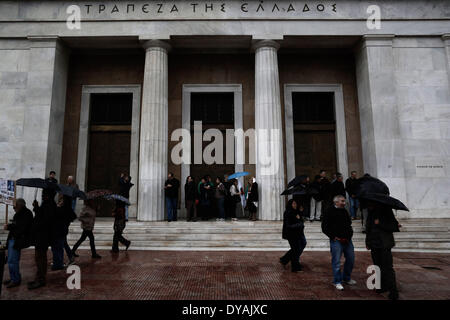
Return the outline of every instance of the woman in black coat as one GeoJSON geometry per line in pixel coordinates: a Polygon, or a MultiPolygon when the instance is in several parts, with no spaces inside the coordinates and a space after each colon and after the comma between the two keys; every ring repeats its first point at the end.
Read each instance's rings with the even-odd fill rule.
{"type": "Polygon", "coordinates": [[[284,267],[291,261],[291,272],[298,272],[302,271],[302,267],[299,261],[301,255],[307,243],[304,233],[304,225],[301,211],[299,210],[297,202],[291,198],[288,203],[286,209],[284,213],[283,225],[282,238],[288,240],[289,244],[291,248],[284,256],[280,258],[280,262],[284,267]]]}

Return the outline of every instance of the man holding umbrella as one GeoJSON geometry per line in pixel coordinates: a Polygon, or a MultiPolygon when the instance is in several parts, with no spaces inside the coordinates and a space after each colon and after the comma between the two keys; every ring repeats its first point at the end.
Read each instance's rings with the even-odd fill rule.
{"type": "Polygon", "coordinates": [[[396,284],[396,279],[395,272],[393,268],[393,259],[391,249],[395,246],[395,242],[393,232],[399,232],[399,224],[394,215],[390,207],[372,201],[368,201],[367,204],[369,213],[368,217],[366,235],[366,246],[371,252],[373,263],[379,267],[381,272],[381,288],[376,291],[380,293],[389,291],[389,298],[392,300],[398,300],[398,292],[396,284]]]}
{"type": "Polygon", "coordinates": [[[43,189],[42,196],[42,202],[40,206],[35,199],[33,203],[33,210],[35,213],[32,226],[32,241],[35,247],[35,261],[37,269],[35,280],[28,283],[28,289],[36,289],[46,285],[47,261],[47,251],[52,239],[51,240],[52,230],[52,222],[56,213],[56,205],[54,198],[55,190],[43,189]]]}

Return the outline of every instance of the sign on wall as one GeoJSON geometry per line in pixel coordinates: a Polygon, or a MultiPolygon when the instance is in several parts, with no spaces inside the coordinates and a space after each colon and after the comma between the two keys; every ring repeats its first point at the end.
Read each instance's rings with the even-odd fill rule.
{"type": "Polygon", "coordinates": [[[13,180],[0,179],[0,203],[4,203],[4,204],[13,206],[14,204],[16,194],[15,181],[13,180]]]}

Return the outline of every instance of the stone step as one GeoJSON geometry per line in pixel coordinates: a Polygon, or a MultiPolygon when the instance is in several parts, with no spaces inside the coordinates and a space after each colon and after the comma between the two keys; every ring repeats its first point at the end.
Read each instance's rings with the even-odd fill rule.
{"type": "MultiPolygon", "coordinates": [[[[123,235],[131,240],[153,241],[158,240],[175,240],[179,241],[202,240],[225,240],[248,241],[258,241],[275,240],[280,239],[281,235],[279,232],[261,233],[199,233],[191,234],[187,233],[171,234],[141,234],[129,232],[125,232],[123,235]]],[[[405,233],[396,233],[394,238],[398,241],[413,241],[418,239],[423,240],[437,240],[442,239],[450,242],[450,235],[447,233],[430,233],[424,234],[419,237],[415,234],[405,233]]],[[[319,240],[326,239],[325,235],[321,233],[310,233],[306,232],[305,235],[308,240],[319,240]]],[[[95,233],[95,238],[99,240],[108,239],[113,236],[113,232],[95,233]]],[[[70,233],[67,239],[74,240],[79,238],[81,233],[77,232],[78,233],[70,233]]],[[[366,235],[355,232],[353,239],[359,239],[364,240],[366,235]]]]}
{"type": "MultiPolygon", "coordinates": [[[[284,250],[289,247],[287,241],[281,239],[282,221],[259,221],[255,222],[242,220],[235,222],[228,221],[224,222],[211,221],[194,223],[185,221],[171,222],[143,222],[129,221],[124,233],[125,237],[132,241],[132,248],[138,250],[146,250],[150,249],[161,250],[174,250],[178,249],[187,250],[205,250],[209,248],[213,250],[284,250]]],[[[403,226],[400,232],[395,234],[396,244],[395,250],[412,251],[423,251],[450,252],[450,219],[427,220],[423,219],[412,219],[399,221],[403,226]]],[[[306,250],[329,250],[329,241],[322,232],[320,222],[311,223],[305,222],[305,233],[308,243],[306,250]]],[[[97,247],[107,249],[111,247],[113,234],[113,219],[97,218],[94,232],[97,247]]],[[[359,220],[353,223],[354,233],[353,242],[357,250],[365,250],[365,235],[361,233],[362,227],[359,220]]],[[[71,224],[68,240],[70,245],[74,244],[78,239],[82,231],[78,222],[71,224]]],[[[0,241],[6,240],[6,232],[2,230],[0,234],[0,241]]],[[[81,248],[89,248],[89,241],[85,241],[81,248]]]]}
{"type": "MultiPolygon", "coordinates": [[[[236,227],[232,226],[226,227],[209,226],[189,227],[173,226],[175,227],[132,227],[127,225],[125,230],[129,233],[146,234],[150,233],[155,234],[170,234],[187,233],[191,234],[196,233],[219,233],[223,234],[228,233],[259,233],[276,232],[281,233],[282,227],[277,225],[270,227],[261,227],[257,226],[251,227],[236,227]]],[[[427,226],[423,227],[417,226],[405,226],[401,228],[402,233],[411,232],[423,234],[437,232],[448,233],[449,231],[448,227],[442,226],[427,226]]],[[[109,233],[113,228],[113,223],[106,225],[95,225],[95,233],[109,233]]],[[[314,233],[322,233],[321,226],[306,226],[305,228],[305,232],[314,233]]],[[[80,226],[70,226],[70,232],[81,232],[80,226]]],[[[355,232],[361,232],[362,228],[361,226],[354,226],[353,228],[355,232]]]]}
{"type": "MultiPolygon", "coordinates": [[[[264,241],[263,243],[225,240],[227,241],[208,240],[210,241],[154,241],[150,242],[146,241],[132,241],[132,248],[135,249],[152,247],[167,248],[183,248],[187,249],[204,248],[208,247],[213,248],[220,248],[224,249],[233,248],[252,248],[265,249],[288,248],[288,244],[287,241],[278,240],[264,241]]],[[[438,241],[427,242],[423,241],[417,241],[415,242],[397,242],[395,249],[416,249],[450,250],[450,243],[447,241],[436,242],[438,241]]],[[[329,248],[329,240],[315,240],[313,241],[308,241],[307,248],[320,248],[325,249],[329,248]]],[[[96,241],[96,246],[110,248],[112,245],[112,240],[108,241],[96,241]]],[[[360,249],[365,249],[365,245],[364,241],[354,241],[355,248],[360,249]]],[[[89,247],[89,243],[87,240],[82,247],[88,249],[89,247]]],[[[69,242],[70,246],[75,242],[69,242]]]]}

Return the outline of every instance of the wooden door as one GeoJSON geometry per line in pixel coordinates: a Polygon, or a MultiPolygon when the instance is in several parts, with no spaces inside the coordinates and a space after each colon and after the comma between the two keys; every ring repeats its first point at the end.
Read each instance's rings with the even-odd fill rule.
{"type": "MultiPolygon", "coordinates": [[[[109,189],[116,193],[119,192],[118,180],[122,172],[129,173],[130,165],[131,132],[103,131],[91,131],[90,136],[89,158],[88,167],[88,191],[98,189],[109,189]]],[[[97,215],[111,217],[112,201],[101,201],[101,208],[97,215]]]]}
{"type": "Polygon", "coordinates": [[[319,174],[320,169],[326,170],[329,176],[337,171],[335,132],[333,131],[295,131],[294,135],[295,155],[295,167],[297,176],[305,174],[309,176],[312,182],[315,175],[319,174]]]}

